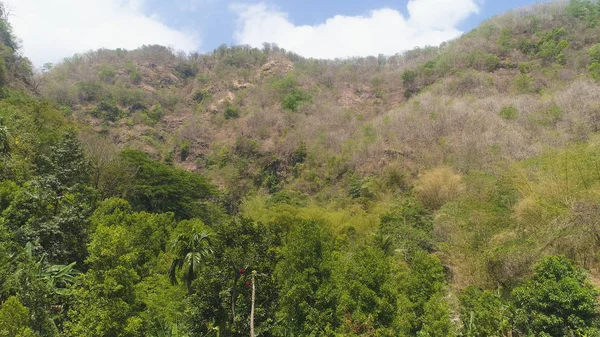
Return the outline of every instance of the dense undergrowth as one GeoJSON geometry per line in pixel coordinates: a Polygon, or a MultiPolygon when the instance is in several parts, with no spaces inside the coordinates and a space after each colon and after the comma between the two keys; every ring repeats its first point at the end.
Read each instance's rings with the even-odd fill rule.
{"type": "Polygon", "coordinates": [[[181,54],[156,45],[133,50],[102,50],[72,57],[35,75],[20,53],[7,20],[0,20],[3,41],[0,77],[0,336],[248,336],[251,323],[259,336],[600,336],[598,249],[600,245],[600,5],[594,1],[572,0],[517,10],[492,19],[458,40],[394,56],[332,61],[305,59],[267,43],[262,50],[245,47],[221,47],[210,54],[181,54]],[[254,287],[254,322],[250,319],[254,287]]]}

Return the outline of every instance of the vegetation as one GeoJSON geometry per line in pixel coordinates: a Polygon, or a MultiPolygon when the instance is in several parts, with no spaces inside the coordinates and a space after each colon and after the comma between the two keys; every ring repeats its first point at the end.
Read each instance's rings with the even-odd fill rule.
{"type": "Polygon", "coordinates": [[[182,54],[161,46],[146,46],[136,50],[102,50],[77,55],[34,75],[28,61],[18,54],[19,46],[1,7],[0,110],[0,336],[244,336],[344,336],[596,336],[600,334],[598,291],[600,235],[600,48],[598,36],[600,5],[597,1],[571,0],[516,10],[490,20],[455,41],[398,55],[331,61],[305,59],[269,43],[260,48],[222,46],[210,54],[182,54]]]}

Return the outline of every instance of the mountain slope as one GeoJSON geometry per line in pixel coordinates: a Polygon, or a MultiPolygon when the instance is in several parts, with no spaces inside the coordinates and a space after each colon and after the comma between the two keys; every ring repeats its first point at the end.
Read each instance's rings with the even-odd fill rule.
{"type": "MultiPolygon", "coordinates": [[[[136,50],[101,50],[73,56],[36,77],[9,77],[0,105],[1,129],[0,238],[0,330],[46,336],[167,336],[248,335],[251,307],[256,307],[254,324],[261,336],[522,336],[597,335],[600,328],[598,233],[600,197],[600,5],[597,1],[575,0],[518,9],[491,19],[454,41],[393,56],[337,60],[306,59],[266,43],[263,49],[223,46],[208,55],[178,53],[162,46],[146,46],[136,50]],[[22,320],[5,318],[15,311],[22,320]]],[[[8,73],[18,55],[13,50],[5,65],[8,73]]]]}

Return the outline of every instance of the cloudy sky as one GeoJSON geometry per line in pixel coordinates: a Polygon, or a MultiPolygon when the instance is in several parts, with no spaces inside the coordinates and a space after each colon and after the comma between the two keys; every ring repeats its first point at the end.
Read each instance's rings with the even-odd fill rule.
{"type": "Polygon", "coordinates": [[[145,44],[160,44],[186,51],[208,52],[223,44],[247,44],[260,47],[263,42],[272,42],[306,57],[325,58],[337,58],[383,54],[390,55],[419,46],[436,45],[473,28],[483,20],[512,8],[530,5],[541,1],[531,0],[272,0],[257,1],[196,0],[2,0],[8,8],[15,32],[23,41],[23,52],[39,67],[47,62],[57,63],[64,57],[98,48],[117,48],[134,49],[145,44]]]}

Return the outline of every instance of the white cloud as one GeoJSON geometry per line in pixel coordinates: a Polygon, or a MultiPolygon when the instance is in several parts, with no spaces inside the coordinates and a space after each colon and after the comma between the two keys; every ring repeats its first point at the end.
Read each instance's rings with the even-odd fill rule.
{"type": "Polygon", "coordinates": [[[409,0],[408,5],[408,18],[396,10],[385,8],[371,11],[368,16],[348,16],[338,15],[328,19],[323,24],[295,26],[290,20],[288,14],[280,11],[262,2],[257,4],[239,4],[230,7],[238,15],[238,25],[234,37],[237,43],[260,47],[263,42],[272,42],[306,57],[323,58],[339,58],[383,54],[390,55],[419,46],[436,45],[463,34],[456,26],[471,15],[477,13],[479,9],[474,0],[409,0]]]}
{"type": "Polygon", "coordinates": [[[142,10],[146,0],[4,0],[11,13],[10,19],[16,35],[23,40],[23,52],[37,67],[46,62],[57,62],[74,54],[100,48],[117,48],[134,49],[145,44],[160,44],[188,51],[198,49],[201,41],[197,36],[169,27],[160,21],[158,17],[144,14],[142,10]]]}

